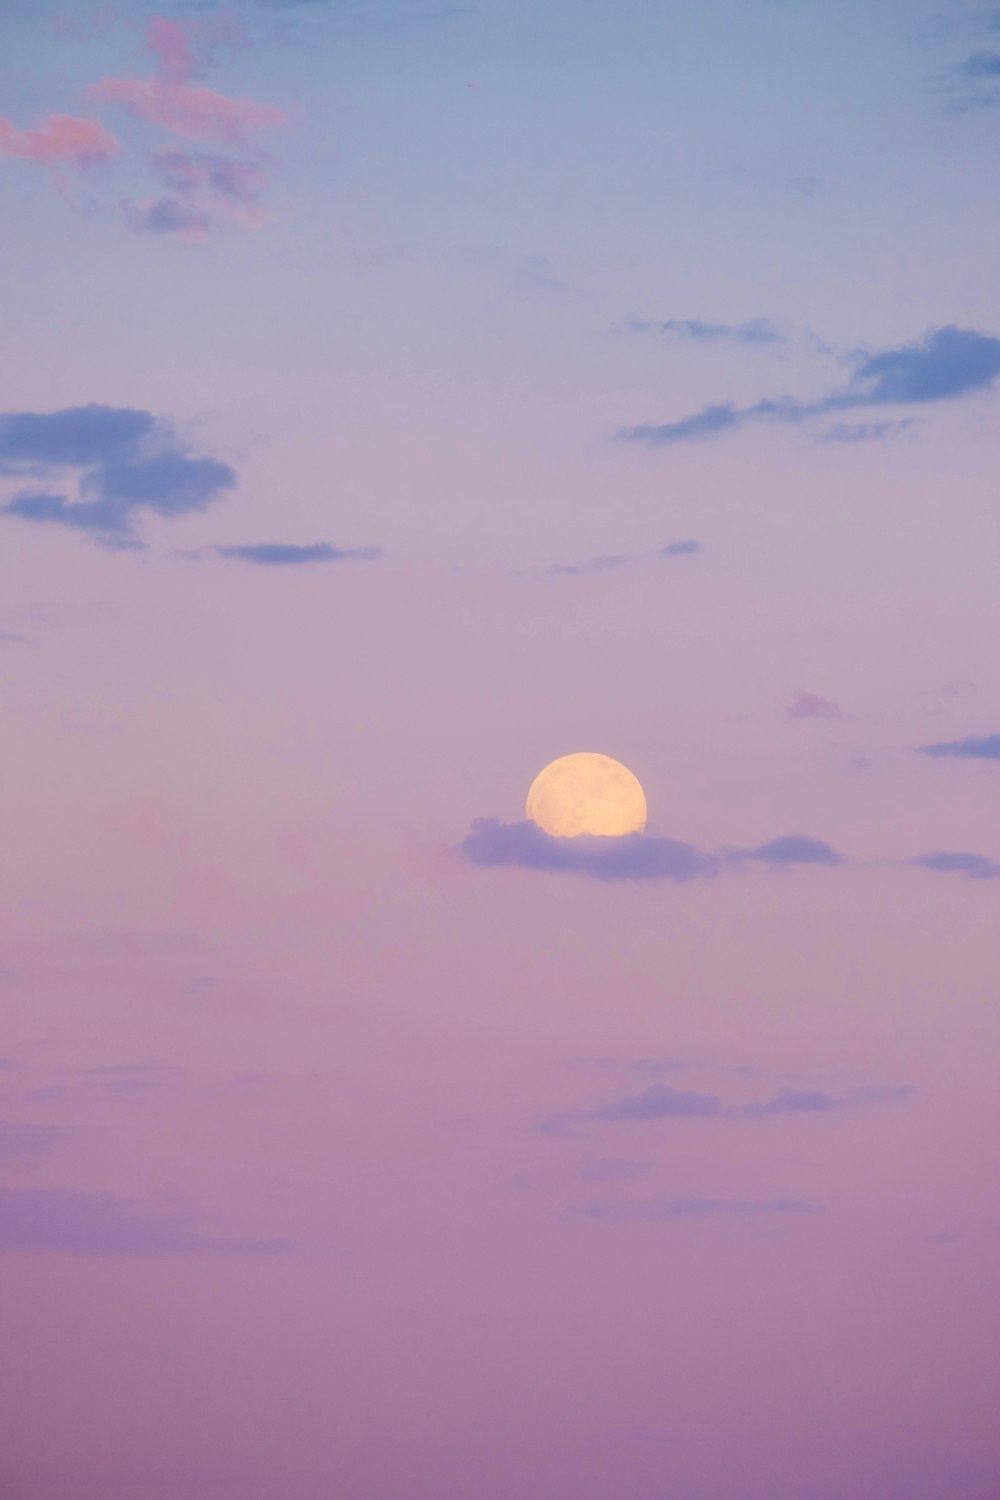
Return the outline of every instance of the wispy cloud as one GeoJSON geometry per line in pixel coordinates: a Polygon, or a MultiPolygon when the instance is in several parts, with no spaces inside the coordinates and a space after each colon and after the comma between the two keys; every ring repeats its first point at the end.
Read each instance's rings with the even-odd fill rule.
{"type": "Polygon", "coordinates": [[[0,1160],[30,1158],[46,1153],[67,1133],[56,1127],[27,1123],[20,1123],[0,1120],[0,1160]]]}
{"type": "Polygon", "coordinates": [[[640,1201],[616,1201],[594,1202],[581,1205],[574,1210],[574,1215],[608,1223],[635,1223],[687,1219],[736,1216],[793,1215],[810,1214],[818,1211],[816,1205],[797,1198],[779,1197],[758,1201],[719,1199],[704,1197],[674,1197],[640,1201]]]}
{"type": "Polygon", "coordinates": [[[379,546],[366,546],[350,548],[338,548],[327,542],[302,545],[272,542],[268,543],[218,546],[207,549],[208,554],[222,558],[240,561],[263,567],[296,567],[322,563],[376,560],[384,554],[379,546]]]}
{"type": "MultiPolygon", "coordinates": [[[[255,226],[262,222],[262,199],[266,176],[258,141],[287,122],[285,112],[272,104],[229,97],[196,80],[227,53],[237,52],[247,44],[242,23],[234,11],[224,9],[204,18],[150,17],[146,31],[146,47],[154,65],[151,76],[104,77],[86,90],[87,102],[101,110],[112,108],[171,137],[242,150],[240,156],[224,156],[213,150],[157,149],[147,154],[152,192],[118,201],[126,223],[132,229],[194,241],[205,239],[212,230],[224,225],[255,226]]],[[[53,170],[61,190],[67,188],[67,172],[109,162],[123,151],[120,141],[99,119],[53,114],[36,126],[21,129],[0,117],[0,156],[16,156],[53,170]]],[[[106,26],[93,33],[98,36],[118,19],[112,10],[106,26]]],[[[67,37],[76,34],[71,24],[62,30],[67,37]]]]}
{"type": "MultiPolygon", "coordinates": [[[[1000,375],[1000,339],[978,331],[950,326],[930,331],[921,341],[861,357],[848,386],[812,402],[785,396],[764,399],[744,408],[731,403],[716,403],[681,419],[663,423],[645,423],[618,430],[617,439],[657,447],[718,434],[753,423],[796,424],[832,413],[891,405],[925,404],[958,397],[990,388],[1000,375]]],[[[876,425],[863,434],[867,439],[886,435],[888,425],[879,433],[876,425]]]]}
{"type": "Polygon", "coordinates": [[[749,345],[772,345],[785,342],[784,336],[772,321],[765,319],[756,319],[738,323],[716,323],[695,319],[670,319],[658,322],[634,318],[629,320],[629,328],[637,333],[653,332],[695,342],[708,343],[733,343],[749,345]]]}
{"type": "Polygon", "coordinates": [[[8,119],[0,117],[0,156],[14,157],[50,168],[86,168],[113,160],[120,150],[118,140],[97,120],[53,113],[38,126],[19,129],[8,119]]]}
{"type": "Polygon", "coordinates": [[[841,862],[842,856],[826,841],[799,834],[783,835],[753,848],[727,851],[729,858],[736,860],[745,859],[776,866],[787,865],[817,865],[834,866],[841,862]]]}
{"type": "Polygon", "coordinates": [[[760,1122],[779,1117],[830,1115],[903,1104],[911,1100],[917,1091],[906,1085],[856,1087],[836,1092],[819,1088],[782,1087],[763,1099],[746,1102],[727,1102],[718,1092],[677,1088],[658,1080],[635,1093],[625,1095],[596,1108],[567,1111],[546,1116],[536,1129],[547,1135],[579,1135],[583,1126],[646,1124],[650,1122],[720,1122],[728,1126],[738,1122],[760,1122]]]}
{"type": "Polygon", "coordinates": [[[920,753],[936,758],[948,758],[1000,760],[1000,732],[983,736],[968,736],[960,740],[934,743],[920,747],[920,753]]]}
{"type": "Polygon", "coordinates": [[[213,458],[192,457],[169,423],[143,410],[93,405],[48,413],[0,413],[0,474],[40,477],[62,483],[65,470],[78,470],[76,497],[51,488],[22,490],[2,508],[2,513],[22,520],[77,529],[110,546],[135,546],[134,521],[143,510],[171,518],[206,508],[235,486],[236,476],[231,466],[213,458]]]}
{"type": "Polygon", "coordinates": [[[285,124],[285,115],[278,107],[245,99],[234,99],[192,82],[197,66],[194,29],[174,20],[155,15],[150,22],[147,41],[156,66],[153,77],[104,78],[87,91],[94,102],[116,104],[141,121],[180,136],[239,144],[259,130],[271,129],[285,124]]]}
{"type": "Polygon", "coordinates": [[[785,710],[786,716],[793,719],[801,719],[822,718],[839,720],[845,717],[842,709],[833,701],[811,692],[799,691],[794,693],[785,710]]]}
{"type": "Polygon", "coordinates": [[[938,873],[959,874],[972,879],[989,879],[1000,878],[1000,862],[982,854],[967,852],[956,852],[940,851],[919,856],[912,861],[913,864],[938,873]]]}
{"type": "Polygon", "coordinates": [[[717,1093],[681,1090],[657,1081],[638,1093],[612,1102],[600,1108],[574,1117],[602,1121],[643,1121],[667,1119],[723,1119],[731,1121],[760,1119],[781,1115],[810,1115],[905,1101],[914,1091],[906,1086],[860,1088],[837,1094],[825,1090],[782,1088],[765,1100],[733,1105],[726,1104],[717,1093]]]}
{"type": "Polygon", "coordinates": [[[570,564],[554,564],[537,572],[519,576],[540,578],[555,577],[574,577],[607,572],[632,567],[639,564],[664,561],[684,556],[690,556],[702,551],[702,544],[694,540],[687,539],[672,542],[650,552],[634,554],[607,554],[570,564]]]}
{"type": "Polygon", "coordinates": [[[16,632],[0,632],[0,645],[8,645],[30,647],[34,646],[38,643],[28,637],[16,632]]]}
{"type": "Polygon", "coordinates": [[[917,420],[908,418],[899,420],[861,423],[838,423],[820,435],[819,441],[823,443],[848,445],[881,440],[918,426],[917,420]]]}
{"type": "Polygon", "coordinates": [[[80,1256],[124,1256],[166,1254],[214,1254],[267,1255],[285,1252],[292,1247],[287,1242],[215,1236],[205,1232],[199,1215],[188,1212],[157,1212],[137,1201],[105,1193],[63,1189],[0,1188],[0,1253],[56,1253],[80,1256]]]}

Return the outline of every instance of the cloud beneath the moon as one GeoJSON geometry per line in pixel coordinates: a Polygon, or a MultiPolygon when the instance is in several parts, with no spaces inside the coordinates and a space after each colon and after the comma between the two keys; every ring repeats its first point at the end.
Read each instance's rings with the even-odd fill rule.
{"type": "Polygon", "coordinates": [[[512,866],[540,870],[581,872],[602,880],[670,880],[680,882],[717,875],[724,870],[737,868],[749,861],[770,865],[838,865],[841,857],[827,842],[802,835],[785,835],[755,848],[725,850],[715,853],[700,850],[691,844],[648,833],[635,833],[617,837],[587,836],[571,838],[552,837],[531,821],[509,824],[491,818],[475,820],[460,849],[468,862],[480,866],[512,866]]]}
{"type": "MultiPolygon", "coordinates": [[[[990,389],[1000,376],[1000,338],[974,330],[948,326],[930,330],[920,341],[879,352],[861,354],[848,385],[814,401],[802,401],[788,395],[764,399],[743,408],[732,402],[714,403],[691,415],[663,423],[644,423],[620,429],[615,436],[621,441],[658,447],[717,434],[754,423],[797,424],[818,416],[898,405],[927,404],[990,389]]],[[[881,432],[875,423],[862,434],[866,439],[888,435],[888,426],[881,432]]]]}
{"type": "Polygon", "coordinates": [[[666,879],[684,881],[717,874],[721,864],[716,856],[704,853],[691,844],[647,834],[636,833],[617,837],[587,836],[561,839],[548,835],[531,820],[509,825],[495,819],[477,819],[460,847],[468,862],[483,866],[517,866],[534,869],[583,872],[603,880],[666,879]]]}

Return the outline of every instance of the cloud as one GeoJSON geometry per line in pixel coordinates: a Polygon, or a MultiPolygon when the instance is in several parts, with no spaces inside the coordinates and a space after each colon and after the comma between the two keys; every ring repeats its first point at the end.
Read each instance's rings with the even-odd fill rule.
{"type": "Polygon", "coordinates": [[[266,179],[264,169],[256,161],[226,157],[212,153],[163,150],[151,154],[150,165],[165,191],[160,199],[126,206],[126,216],[132,228],[156,233],[176,235],[187,240],[203,240],[212,228],[225,223],[253,227],[262,222],[261,201],[266,179]]]}
{"type": "Polygon", "coordinates": [[[285,124],[285,114],[275,106],[231,98],[192,82],[198,63],[194,43],[199,34],[194,27],[155,15],[148,26],[147,43],[156,65],[155,77],[104,78],[88,90],[88,97],[96,102],[118,105],[139,120],[179,136],[239,143],[260,130],[271,129],[285,124]]]}
{"type": "Polygon", "coordinates": [[[277,543],[219,546],[208,549],[211,554],[222,558],[239,560],[260,566],[271,567],[301,566],[315,563],[374,560],[382,556],[382,549],[374,545],[354,548],[336,548],[328,542],[303,545],[277,543]]]}
{"type": "Polygon", "coordinates": [[[752,849],[729,849],[714,853],[699,850],[693,845],[646,832],[616,837],[552,837],[531,821],[509,824],[490,818],[475,820],[460,848],[467,861],[478,866],[516,866],[532,869],[582,872],[602,880],[634,880],[666,879],[678,881],[714,876],[726,869],[736,869],[748,860],[773,865],[838,865],[842,857],[825,841],[798,834],[785,835],[752,849]]]}
{"type": "Polygon", "coordinates": [[[642,1120],[658,1118],[701,1118],[722,1116],[727,1112],[721,1100],[716,1094],[679,1090],[662,1083],[654,1083],[638,1094],[612,1103],[594,1112],[593,1117],[608,1120],[642,1120]]]}
{"type": "Polygon", "coordinates": [[[918,425],[914,418],[901,420],[864,423],[838,423],[822,434],[819,440],[824,443],[841,444],[853,444],[883,439],[918,425]]]}
{"type": "Polygon", "coordinates": [[[842,719],[846,716],[837,704],[819,695],[808,692],[800,691],[794,694],[786,708],[786,716],[793,719],[814,718],[842,719]]]}
{"type": "Polygon", "coordinates": [[[11,645],[32,647],[38,644],[33,640],[19,633],[5,632],[0,632],[0,645],[11,645]]]}
{"type": "Polygon", "coordinates": [[[666,1119],[752,1120],[776,1116],[825,1113],[899,1102],[911,1097],[914,1091],[908,1086],[882,1086],[853,1089],[841,1094],[834,1094],[824,1090],[781,1088],[766,1100],[728,1106],[718,1094],[676,1089],[664,1083],[653,1083],[638,1093],[621,1098],[595,1110],[551,1118],[545,1123],[588,1120],[620,1122],[624,1121],[641,1122],[666,1119]]]}
{"type": "Polygon", "coordinates": [[[764,319],[756,319],[737,324],[711,323],[695,319],[672,319],[659,323],[633,319],[628,325],[635,332],[653,331],[692,341],[709,343],[730,342],[753,345],[771,345],[784,342],[784,337],[771,321],[764,319]]]}
{"type": "Polygon", "coordinates": [[[237,483],[232,467],[216,459],[191,456],[168,423],[146,411],[93,405],[49,413],[0,413],[0,473],[51,476],[52,471],[78,469],[78,498],[70,499],[60,488],[21,492],[3,507],[3,513],[24,520],[79,529],[110,546],[138,546],[132,534],[135,514],[144,510],[169,518],[205,509],[237,483]]]}
{"type": "MultiPolygon", "coordinates": [[[[990,388],[1000,375],[1000,338],[969,329],[949,326],[930,331],[921,341],[861,357],[848,386],[810,403],[787,397],[765,399],[741,409],[732,403],[714,404],[678,421],[621,428],[616,435],[617,439],[656,447],[718,434],[751,423],[763,421],[792,424],[835,412],[900,404],[921,404],[950,399],[990,388]]],[[[873,429],[864,434],[868,437],[885,435],[873,429]]]]}
{"type": "Polygon", "coordinates": [[[702,550],[702,544],[696,540],[686,539],[667,544],[659,550],[658,557],[665,559],[686,555],[692,555],[702,550]]]}
{"type": "Polygon", "coordinates": [[[55,1127],[0,1121],[0,1160],[7,1158],[27,1158],[41,1154],[49,1150],[51,1146],[64,1136],[65,1132],[55,1127]]]}
{"type": "Polygon", "coordinates": [[[151,436],[156,428],[155,418],[148,411],[91,404],[49,413],[0,413],[0,465],[86,466],[113,460],[151,436]]]}
{"type": "Polygon", "coordinates": [[[137,1094],[153,1092],[172,1087],[176,1079],[173,1069],[163,1063],[136,1063],[93,1067],[66,1067],[54,1069],[49,1075],[50,1081],[20,1097],[36,1102],[64,1101],[84,1094],[109,1099],[133,1097],[137,1094]]]}
{"type": "Polygon", "coordinates": [[[104,1193],[62,1189],[0,1188],[0,1253],[56,1253],[84,1256],[214,1253],[261,1255],[280,1253],[292,1247],[285,1241],[212,1237],[200,1230],[198,1216],[184,1212],[152,1213],[137,1201],[104,1193]]]}
{"type": "Polygon", "coordinates": [[[960,72],[967,78],[978,80],[1000,80],[1000,53],[985,51],[980,51],[969,56],[960,66],[960,72]]]}
{"type": "Polygon", "coordinates": [[[553,838],[531,821],[506,825],[495,819],[476,819],[460,850],[472,864],[487,866],[515,865],[527,868],[584,872],[602,880],[670,879],[680,882],[717,873],[719,861],[688,844],[652,835],[634,834],[616,838],[600,837],[553,838]]]}
{"type": "Polygon", "coordinates": [[[589,574],[611,571],[650,561],[662,561],[693,554],[702,550],[702,544],[694,540],[686,539],[667,544],[651,552],[636,554],[613,554],[600,556],[575,564],[554,564],[538,573],[526,576],[542,577],[561,576],[574,577],[589,574]]]}
{"type": "Polygon", "coordinates": [[[732,851],[735,856],[775,865],[797,865],[804,864],[833,866],[841,862],[841,856],[825,841],[802,835],[784,835],[752,849],[732,851]]]}
{"type": "Polygon", "coordinates": [[[611,1223],[645,1222],[723,1216],[750,1216],[780,1214],[805,1214],[818,1212],[816,1205],[796,1198],[776,1197],[761,1201],[731,1200],[695,1197],[677,1197],[638,1202],[597,1202],[581,1205],[574,1212],[578,1216],[611,1223]]]}
{"type": "Polygon", "coordinates": [[[110,161],[120,150],[118,140],[97,120],[54,114],[33,129],[18,129],[7,119],[0,116],[0,154],[15,157],[46,166],[85,168],[110,161]]]}
{"type": "Polygon", "coordinates": [[[912,861],[913,864],[938,873],[957,873],[973,879],[985,879],[1000,878],[1000,862],[979,853],[938,851],[919,856],[912,861]]]}
{"type": "Polygon", "coordinates": [[[933,743],[920,748],[920,753],[937,758],[960,758],[1000,760],[1000,732],[984,736],[970,736],[957,741],[933,743]]]}

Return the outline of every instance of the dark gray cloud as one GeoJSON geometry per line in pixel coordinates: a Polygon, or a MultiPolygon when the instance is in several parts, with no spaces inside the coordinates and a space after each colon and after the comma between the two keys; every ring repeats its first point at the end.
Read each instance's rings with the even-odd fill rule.
{"type": "Polygon", "coordinates": [[[205,509],[236,484],[236,474],[229,465],[212,458],[193,457],[168,423],[146,411],[93,405],[48,413],[9,413],[0,415],[0,472],[47,478],[46,488],[22,491],[2,508],[6,514],[30,522],[64,526],[81,531],[112,547],[140,546],[133,533],[135,515],[144,511],[170,518],[205,509]],[[77,470],[78,499],[72,498],[62,491],[65,470],[77,470]]]}
{"type": "Polygon", "coordinates": [[[919,856],[912,861],[913,864],[938,873],[953,873],[960,874],[972,879],[987,879],[1000,878],[1000,862],[982,854],[958,851],[954,852],[940,851],[919,856]]]}
{"type": "Polygon", "coordinates": [[[922,754],[937,758],[960,758],[1000,760],[1000,732],[983,736],[971,736],[955,741],[933,743],[919,748],[922,754]]]}
{"type": "Polygon", "coordinates": [[[155,1213],[136,1201],[105,1193],[62,1189],[0,1188],[0,1253],[57,1253],[81,1256],[105,1256],[167,1254],[221,1254],[266,1255],[285,1252],[292,1247],[285,1241],[217,1237],[204,1233],[197,1215],[179,1212],[155,1213]]]}
{"type": "Polygon", "coordinates": [[[677,1197],[640,1201],[596,1202],[581,1205],[574,1210],[575,1215],[610,1223],[649,1222],[721,1216],[750,1216],[780,1214],[805,1214],[817,1212],[817,1205],[795,1198],[778,1197],[760,1201],[718,1199],[697,1197],[677,1197]]]}
{"type": "Polygon", "coordinates": [[[772,345],[784,342],[784,337],[772,322],[766,319],[756,319],[735,324],[706,322],[698,319],[671,319],[661,322],[631,319],[628,327],[637,332],[655,332],[697,342],[713,343],[728,342],[751,345],[772,345]]]}
{"type": "Polygon", "coordinates": [[[600,837],[552,838],[531,821],[507,825],[495,819],[476,819],[460,850],[471,863],[483,866],[513,865],[527,868],[582,872],[606,880],[668,879],[682,881],[718,873],[719,861],[689,844],[648,834],[634,834],[616,838],[600,837]]]}
{"type": "Polygon", "coordinates": [[[212,555],[267,567],[280,567],[308,565],[313,563],[375,560],[383,555],[382,549],[374,545],[352,548],[337,548],[328,542],[303,545],[276,543],[218,546],[209,549],[212,555]]]}
{"type": "MultiPolygon", "coordinates": [[[[712,404],[701,411],[672,422],[642,424],[621,429],[616,435],[620,441],[643,443],[648,446],[664,446],[694,438],[710,436],[761,420],[793,425],[817,416],[889,405],[924,404],[953,398],[990,388],[1000,375],[1000,338],[969,329],[949,326],[930,331],[922,340],[882,352],[860,356],[848,386],[816,401],[803,402],[791,397],[768,398],[741,409],[733,403],[712,404]]],[[[869,438],[886,435],[872,428],[864,435],[869,438]]]]}

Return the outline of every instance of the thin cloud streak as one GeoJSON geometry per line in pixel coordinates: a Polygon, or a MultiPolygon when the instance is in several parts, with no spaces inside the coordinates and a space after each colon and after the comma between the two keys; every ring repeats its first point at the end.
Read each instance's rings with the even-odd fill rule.
{"type": "MultiPolygon", "coordinates": [[[[923,404],[951,399],[991,388],[1000,375],[1000,338],[974,330],[948,326],[930,331],[921,341],[862,357],[848,387],[813,402],[804,402],[788,396],[764,399],[741,409],[731,402],[711,405],[680,420],[664,423],[646,423],[618,429],[617,440],[657,447],[714,435],[753,423],[799,424],[819,415],[890,405],[923,404]]],[[[869,438],[886,435],[886,426],[881,433],[871,427],[864,435],[869,438]]]]}

